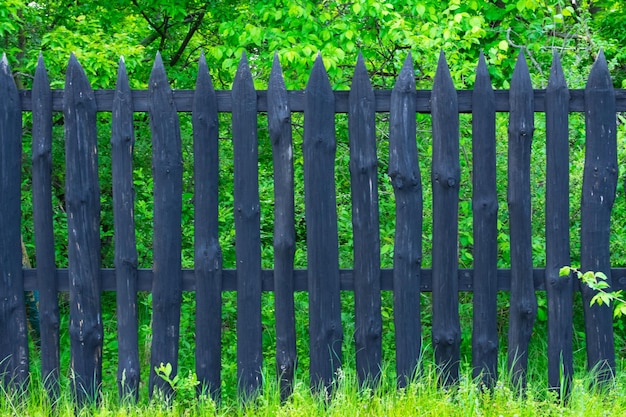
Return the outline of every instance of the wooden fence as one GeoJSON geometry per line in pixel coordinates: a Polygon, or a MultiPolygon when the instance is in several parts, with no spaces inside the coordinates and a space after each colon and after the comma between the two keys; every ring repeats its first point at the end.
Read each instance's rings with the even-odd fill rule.
{"type": "MultiPolygon", "coordinates": [[[[572,293],[579,288],[572,276],[559,277],[559,268],[570,263],[568,113],[585,112],[587,131],[582,199],[581,268],[606,273],[614,289],[626,288],[626,269],[612,269],[609,260],[609,226],[617,179],[616,111],[626,111],[626,91],[614,89],[602,53],[593,67],[585,90],[568,90],[556,54],[547,90],[533,90],[525,59],[520,52],[509,91],[493,91],[484,58],[478,64],[474,91],[456,91],[443,54],[440,58],[432,91],[416,91],[412,59],[409,54],[393,89],[373,91],[362,58],[357,61],[351,91],[332,91],[321,57],[316,60],[305,91],[286,91],[280,66],[276,58],[267,91],[256,91],[245,55],[242,59],[231,91],[215,91],[203,56],[200,60],[196,91],[171,91],[160,56],[156,57],[147,92],[130,90],[124,62],[120,61],[117,89],[93,91],[76,58],[70,57],[64,91],[51,90],[42,58],[37,69],[32,90],[18,92],[5,57],[0,66],[0,335],[5,385],[22,386],[30,377],[24,290],[40,290],[42,376],[51,395],[59,394],[59,312],[57,292],[69,290],[72,384],[79,402],[96,396],[101,379],[103,330],[100,299],[101,290],[117,290],[120,395],[137,396],[139,380],[137,290],[152,291],[153,315],[150,392],[157,387],[171,394],[169,385],[155,375],[154,366],[170,362],[177,373],[181,291],[196,291],[196,373],[204,388],[219,395],[222,291],[237,290],[237,373],[241,395],[249,395],[261,388],[262,345],[261,291],[275,291],[277,369],[283,395],[290,393],[297,358],[293,291],[309,291],[310,381],[312,387],[330,386],[342,360],[341,290],[354,291],[356,364],[359,381],[377,380],[381,366],[381,290],[393,290],[397,383],[403,387],[419,367],[421,347],[420,291],[432,291],[432,341],[442,384],[452,384],[459,378],[460,346],[458,291],[474,291],[472,347],[474,373],[490,386],[498,376],[497,291],[511,291],[508,366],[516,383],[525,384],[528,346],[537,310],[535,290],[547,290],[549,383],[552,388],[572,379],[572,293]],[[151,124],[154,192],[153,269],[138,269],[133,210],[133,112],[149,112],[151,124]],[[218,229],[218,112],[232,112],[234,157],[234,228],[236,232],[236,270],[222,269],[218,229]],[[336,113],[348,113],[354,244],[354,269],[340,270],[338,260],[338,233],[334,177],[336,113]],[[458,265],[459,113],[472,113],[474,270],[460,270],[458,265]],[[100,214],[96,125],[98,112],[112,112],[112,167],[115,243],[115,270],[101,269],[100,214]],[[546,113],[546,267],[532,269],[530,156],[535,112],[546,113]],[[56,110],[64,113],[69,268],[57,268],[55,262],[51,197],[51,155],[52,115],[56,110]],[[396,226],[393,269],[381,269],[375,113],[389,112],[389,174],[395,192],[396,226]],[[257,113],[267,113],[273,155],[275,191],[274,270],[261,269],[257,113]],[[181,268],[182,155],[178,112],[192,112],[195,174],[195,264],[194,271],[181,268]],[[23,269],[20,242],[21,113],[32,112],[32,182],[37,269],[23,269]],[[496,112],[509,112],[508,165],[508,213],[510,220],[511,270],[497,270],[496,112]],[[417,113],[432,113],[432,188],[433,222],[432,269],[422,269],[422,184],[416,140],[417,113]],[[291,113],[304,112],[303,147],[308,269],[294,270],[294,182],[291,113]]],[[[599,370],[598,379],[607,380],[616,369],[611,311],[607,306],[588,306],[594,292],[582,287],[585,312],[588,366],[599,370]]]]}

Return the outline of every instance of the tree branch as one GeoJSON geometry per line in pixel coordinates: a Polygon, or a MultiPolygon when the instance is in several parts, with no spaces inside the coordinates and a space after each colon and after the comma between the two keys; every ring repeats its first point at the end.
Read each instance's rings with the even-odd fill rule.
{"type": "Polygon", "coordinates": [[[206,12],[206,8],[200,10],[195,18],[179,48],[172,57],[170,61],[170,66],[174,66],[178,62],[182,55],[189,42],[195,33],[199,28],[201,24],[206,12]]]}

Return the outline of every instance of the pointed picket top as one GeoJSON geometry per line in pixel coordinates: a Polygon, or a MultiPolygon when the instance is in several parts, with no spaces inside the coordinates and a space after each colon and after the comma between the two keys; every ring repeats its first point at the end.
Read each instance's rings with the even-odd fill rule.
{"type": "MultiPolygon", "coordinates": [[[[157,52],[150,75],[149,80],[148,90],[150,95],[156,94],[157,92],[161,92],[162,94],[169,95],[171,94],[171,90],[162,58],[160,52],[157,52]]],[[[150,100],[149,106],[151,106],[154,100],[150,100]]]]}
{"type": "Polygon", "coordinates": [[[268,126],[270,130],[271,140],[279,140],[282,136],[280,133],[281,127],[289,120],[291,115],[284,78],[278,54],[275,53],[272,65],[268,87],[268,126]]]}
{"type": "Polygon", "coordinates": [[[478,63],[476,69],[476,75],[474,87],[474,90],[488,91],[489,89],[493,93],[493,89],[490,76],[484,55],[482,50],[481,50],[478,63]]]}
{"type": "Polygon", "coordinates": [[[215,91],[211,76],[209,71],[204,52],[202,52],[199,59],[198,66],[198,72],[196,82],[196,87],[193,100],[194,112],[198,111],[202,112],[207,111],[212,112],[217,109],[217,100],[215,95],[215,91]],[[200,108],[204,106],[208,106],[208,109],[200,108]]]}
{"type": "Polygon", "coordinates": [[[64,105],[67,111],[71,111],[68,107],[72,101],[84,103],[91,102],[93,107],[91,110],[95,111],[95,96],[92,87],[83,68],[77,59],[74,53],[71,53],[66,73],[66,81],[64,99],[64,105]]]}
{"type": "Polygon", "coordinates": [[[510,85],[511,90],[519,89],[520,90],[532,90],[532,84],[530,76],[529,70],[523,49],[520,49],[514,70],[512,78],[510,85]]]}
{"type": "Polygon", "coordinates": [[[0,70],[5,74],[10,74],[10,69],[6,53],[3,53],[2,58],[0,62],[0,70]]]}
{"type": "Polygon", "coordinates": [[[128,79],[128,78],[126,74],[127,72],[125,64],[125,60],[123,56],[120,56],[118,63],[117,81],[119,82],[121,77],[123,81],[124,78],[128,79]]]}
{"type": "Polygon", "coordinates": [[[452,111],[453,108],[456,113],[458,110],[458,98],[445,56],[444,52],[441,50],[435,76],[433,88],[431,96],[433,110],[437,111],[446,112],[452,111]],[[440,109],[435,110],[437,106],[441,106],[440,109]]]}
{"type": "Polygon", "coordinates": [[[17,87],[10,68],[6,54],[4,52],[0,64],[0,98],[1,96],[0,105],[4,111],[12,114],[5,120],[11,124],[15,120],[22,119],[19,115],[21,112],[19,102],[20,99],[17,87]]]}
{"type": "MultiPolygon", "coordinates": [[[[3,91],[5,96],[18,94],[17,87],[10,68],[6,54],[7,53],[3,53],[2,59],[0,62],[0,87],[3,91]]],[[[13,100],[16,97],[9,97],[13,100]]]]}
{"type": "MultiPolygon", "coordinates": [[[[442,49],[439,56],[437,68],[434,81],[433,91],[439,89],[447,91],[451,89],[454,90],[454,85],[444,53],[442,49]]],[[[455,94],[456,96],[456,89],[455,94]]]]}
{"type": "Polygon", "coordinates": [[[12,125],[18,121],[21,123],[21,109],[19,103],[20,99],[18,90],[10,68],[6,54],[4,52],[0,64],[0,98],[1,96],[0,105],[3,114],[0,118],[0,123],[4,121],[3,129],[7,129],[7,132],[0,132],[0,135],[4,133],[9,136],[12,132],[8,125],[12,125]]]}
{"type": "Polygon", "coordinates": [[[71,81],[78,80],[83,78],[87,79],[86,74],[82,66],[73,52],[72,52],[68,63],[66,77],[66,81],[71,81]]]}
{"type": "Polygon", "coordinates": [[[285,86],[284,77],[281,64],[277,53],[274,53],[273,61],[270,76],[269,84],[268,90],[277,89],[281,90],[286,88],[285,86]]]}
{"type": "Polygon", "coordinates": [[[130,86],[124,59],[122,55],[119,60],[118,67],[115,98],[116,97],[121,100],[126,100],[130,98],[130,86]]]}
{"type": "Polygon", "coordinates": [[[394,85],[392,94],[394,92],[403,93],[416,91],[415,82],[414,69],[413,65],[412,54],[409,52],[394,85]]]}
{"type": "Polygon", "coordinates": [[[600,90],[599,89],[613,90],[613,85],[605,56],[603,50],[601,49],[596,60],[593,65],[586,85],[585,90],[592,89],[600,90]]]}
{"type": "Polygon", "coordinates": [[[359,52],[355,69],[352,81],[351,89],[349,94],[351,98],[356,97],[370,101],[374,101],[374,95],[369,75],[365,65],[363,57],[361,52],[359,52]]]}
{"type": "Polygon", "coordinates": [[[564,74],[559,55],[554,49],[553,52],[553,59],[549,77],[548,81],[547,92],[563,89],[567,89],[567,85],[564,74]]]}
{"type": "Polygon", "coordinates": [[[49,80],[42,53],[40,52],[37,63],[33,85],[33,90],[36,90],[40,88],[45,88],[49,89],[49,80]]]}
{"type": "MultiPolygon", "coordinates": [[[[208,90],[209,91],[214,91],[214,87],[213,85],[211,76],[209,71],[204,52],[201,52],[198,64],[198,73],[196,83],[196,90],[199,88],[208,90]]],[[[195,94],[194,96],[194,97],[198,94],[195,94]]]]}
{"type": "MultiPolygon", "coordinates": [[[[321,53],[318,53],[312,69],[309,78],[306,88],[306,95],[333,95],[332,89],[330,83],[329,77],[324,65],[321,53]]],[[[334,102],[334,95],[333,100],[334,102]]]]}
{"type": "Polygon", "coordinates": [[[132,128],[133,121],[132,110],[132,98],[130,86],[126,68],[124,58],[120,57],[117,74],[116,87],[114,94],[112,109],[113,121],[111,140],[111,144],[122,144],[128,139],[134,140],[132,128]],[[126,130],[129,125],[130,129],[126,130]]]}
{"type": "Polygon", "coordinates": [[[49,130],[51,126],[48,127],[52,114],[52,95],[48,76],[43,57],[40,52],[38,59],[35,75],[32,88],[33,110],[33,129],[37,130],[37,134],[33,133],[34,140],[43,140],[44,137],[49,136],[49,130]],[[41,123],[35,123],[35,121],[41,121],[41,123]]]}
{"type": "Polygon", "coordinates": [[[236,73],[233,85],[233,93],[239,83],[246,84],[251,83],[253,86],[253,81],[252,76],[247,57],[245,50],[242,54],[236,73]]]}

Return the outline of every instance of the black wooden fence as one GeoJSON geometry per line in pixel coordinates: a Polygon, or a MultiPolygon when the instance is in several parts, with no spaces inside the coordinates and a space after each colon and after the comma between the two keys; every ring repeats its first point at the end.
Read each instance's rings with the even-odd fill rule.
{"type": "MultiPolygon", "coordinates": [[[[571,276],[559,277],[559,268],[570,263],[568,121],[569,112],[585,112],[587,131],[582,203],[581,268],[606,273],[614,289],[626,288],[626,269],[612,269],[609,260],[609,226],[617,179],[616,112],[626,110],[626,91],[614,89],[602,53],[593,67],[585,90],[568,90],[556,54],[547,90],[533,90],[525,59],[521,53],[508,91],[493,91],[484,58],[478,64],[474,91],[456,91],[442,53],[432,91],[417,91],[410,54],[392,90],[373,90],[362,59],[357,62],[351,91],[332,91],[321,57],[316,60],[305,91],[286,91],[280,66],[276,58],[267,91],[256,91],[245,55],[242,59],[231,91],[215,91],[202,56],[195,91],[171,91],[160,56],[156,59],[147,91],[130,90],[124,63],[120,62],[117,89],[93,91],[76,58],[70,58],[64,91],[51,91],[43,61],[39,61],[32,90],[18,92],[5,57],[0,65],[0,334],[0,352],[6,385],[21,386],[30,378],[24,290],[40,290],[42,374],[51,395],[59,394],[59,310],[56,293],[69,290],[72,383],[79,402],[96,396],[101,379],[103,331],[99,293],[104,290],[117,290],[120,395],[137,396],[139,380],[137,290],[153,291],[153,316],[150,393],[156,386],[169,394],[171,387],[155,375],[154,366],[170,362],[176,374],[182,291],[196,291],[196,372],[203,388],[218,396],[220,384],[221,291],[237,290],[237,363],[240,394],[249,395],[261,388],[261,291],[275,291],[277,369],[283,395],[289,395],[297,359],[293,291],[309,291],[310,382],[313,387],[330,386],[342,360],[341,290],[354,291],[356,364],[360,382],[377,380],[381,366],[381,290],[393,290],[397,377],[401,387],[417,373],[421,353],[420,291],[433,291],[432,340],[442,384],[454,383],[459,377],[460,345],[458,291],[474,291],[474,310],[472,344],[474,374],[491,386],[498,375],[497,291],[511,291],[508,362],[515,383],[526,384],[527,350],[537,309],[535,290],[547,290],[549,383],[552,388],[572,379],[572,292],[579,287],[571,276]],[[149,112],[152,137],[154,194],[154,260],[152,270],[138,269],[135,237],[132,157],[134,140],[133,112],[149,112]],[[234,157],[234,226],[236,233],[236,270],[222,269],[218,229],[218,112],[232,112],[234,157]],[[348,113],[354,244],[354,270],[339,270],[335,180],[335,113],[348,113]],[[535,112],[546,113],[547,190],[546,195],[546,268],[534,270],[531,256],[530,157],[535,112]],[[100,268],[99,201],[96,112],[112,112],[112,161],[115,243],[115,270],[100,268]],[[459,186],[459,113],[472,113],[474,269],[459,270],[457,254],[459,186]],[[396,227],[393,270],[381,269],[375,113],[389,112],[389,175],[395,191],[396,227]],[[261,269],[257,113],[267,113],[274,163],[275,189],[274,270],[261,269]],[[64,112],[69,269],[55,267],[51,195],[52,113],[64,112]],[[192,112],[195,174],[195,270],[181,269],[182,155],[178,112],[192,112]],[[32,179],[37,270],[22,269],[20,238],[21,113],[33,112],[32,179]],[[510,221],[511,270],[497,270],[496,112],[509,112],[508,211],[510,221]],[[432,113],[432,170],[433,232],[432,269],[422,269],[422,183],[416,139],[417,113],[432,113]],[[303,144],[308,270],[294,270],[294,182],[291,113],[304,112],[303,144]]],[[[588,305],[593,291],[583,287],[589,369],[596,368],[600,381],[610,378],[615,366],[611,308],[588,305]]]]}

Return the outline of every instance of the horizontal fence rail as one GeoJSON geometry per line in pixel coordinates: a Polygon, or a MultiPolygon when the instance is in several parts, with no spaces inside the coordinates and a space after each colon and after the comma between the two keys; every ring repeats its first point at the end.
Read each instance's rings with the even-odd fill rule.
{"type": "MultiPolygon", "coordinates": [[[[181,90],[173,90],[173,99],[178,112],[189,112],[193,111],[194,90],[181,90]]],[[[112,112],[114,90],[94,90],[98,111],[107,112],[112,112]]],[[[300,113],[304,112],[305,90],[288,90],[286,94],[290,110],[295,113],[300,113]]],[[[389,112],[391,99],[391,90],[374,90],[375,112],[389,112]]],[[[427,114],[431,113],[431,90],[416,90],[416,112],[427,114]]],[[[230,90],[215,90],[218,112],[232,112],[233,106],[233,99],[230,90]]],[[[146,90],[132,90],[132,107],[135,112],[147,112],[149,104],[148,94],[146,90]]],[[[458,112],[463,113],[472,113],[474,107],[472,103],[473,90],[457,90],[458,100],[458,112]]],[[[584,112],[584,90],[576,89],[571,89],[569,103],[567,108],[569,112],[584,112]]],[[[511,107],[509,99],[509,90],[494,90],[495,108],[497,112],[509,112],[511,107]]],[[[333,94],[335,98],[335,113],[349,113],[349,91],[334,90],[333,94]]],[[[533,90],[535,112],[546,112],[545,104],[546,90],[533,90]]],[[[32,111],[33,107],[32,91],[28,90],[20,90],[19,94],[23,111],[32,111]]],[[[268,111],[268,90],[256,90],[258,111],[263,112],[268,111]]],[[[51,90],[52,98],[52,111],[62,111],[63,90],[51,90]]],[[[626,110],[626,90],[615,90],[616,111],[622,112],[626,110]]]]}
{"type": "MultiPolygon", "coordinates": [[[[458,269],[458,291],[464,291],[473,292],[475,285],[474,279],[475,269],[458,269]]],[[[222,269],[221,274],[220,291],[237,291],[237,271],[232,269],[222,269]]],[[[340,290],[344,291],[354,291],[357,280],[355,276],[355,271],[351,269],[339,269],[340,290]]],[[[290,280],[294,291],[308,291],[308,271],[303,269],[295,269],[290,280]]],[[[116,291],[116,269],[100,269],[101,291],[116,291]]],[[[137,269],[137,291],[148,291],[152,290],[153,274],[153,269],[137,269]]],[[[25,291],[42,290],[37,278],[39,269],[23,269],[25,291]]],[[[276,292],[276,271],[263,269],[261,272],[262,292],[276,292]]],[[[192,269],[182,269],[182,291],[197,291],[196,271],[192,269]]],[[[626,268],[611,268],[611,275],[613,279],[612,288],[616,290],[626,290],[626,268]]],[[[497,291],[511,291],[511,273],[509,269],[499,269],[496,271],[497,277],[497,291]]],[[[379,273],[380,279],[380,291],[393,291],[393,269],[381,269],[379,273]]],[[[536,291],[546,291],[545,279],[546,269],[534,267],[532,277],[533,284],[536,291]]],[[[67,269],[60,268],[56,270],[56,285],[59,291],[69,291],[69,278],[67,269]]],[[[420,269],[421,280],[420,285],[420,292],[432,292],[432,269],[420,269]]],[[[578,282],[571,281],[572,288],[578,288],[578,282]]]]}
{"type": "MultiPolygon", "coordinates": [[[[5,56],[0,66],[0,223],[0,290],[0,327],[4,334],[0,347],[5,385],[24,386],[28,378],[28,348],[23,291],[40,291],[42,374],[50,397],[59,395],[59,291],[69,291],[72,386],[78,403],[96,399],[102,377],[102,291],[116,291],[119,347],[118,381],[120,397],[138,399],[139,376],[137,291],[151,291],[153,313],[149,387],[171,397],[173,388],[156,375],[155,367],[168,362],[176,375],[182,292],[196,291],[196,369],[201,391],[220,397],[222,292],[237,291],[237,375],[239,394],[247,399],[262,390],[262,343],[261,296],[263,291],[275,291],[277,373],[282,399],[291,394],[297,364],[294,291],[309,293],[310,387],[329,391],[343,360],[340,291],[354,291],[356,366],[361,385],[379,380],[382,363],[381,291],[393,291],[397,383],[401,388],[419,373],[422,335],[420,292],[432,292],[432,341],[441,385],[452,385],[459,379],[461,339],[458,292],[474,292],[472,363],[474,375],[492,387],[498,376],[497,291],[511,292],[507,369],[520,388],[526,384],[528,346],[537,311],[536,291],[546,291],[548,306],[548,377],[550,387],[568,392],[572,377],[572,293],[579,290],[578,280],[558,274],[561,267],[570,264],[568,114],[584,112],[587,131],[582,197],[581,267],[605,273],[612,290],[626,289],[626,269],[610,266],[609,235],[617,175],[616,112],[626,111],[626,91],[613,89],[604,55],[600,53],[584,90],[569,90],[556,54],[547,90],[533,90],[524,55],[520,52],[509,91],[493,91],[484,57],[480,56],[474,90],[456,91],[442,52],[432,90],[416,90],[411,54],[407,57],[393,90],[373,90],[362,56],[357,60],[351,91],[332,91],[321,57],[316,58],[306,90],[288,91],[276,56],[267,91],[255,90],[248,60],[243,55],[231,91],[215,91],[203,55],[200,59],[196,90],[171,90],[161,58],[157,54],[147,90],[130,90],[123,59],[119,64],[117,90],[93,90],[74,55],[68,65],[65,90],[51,90],[41,56],[32,90],[17,91],[5,56]],[[138,269],[132,164],[135,139],[132,114],[146,111],[150,117],[154,194],[154,240],[152,269],[138,269]],[[218,113],[231,113],[234,158],[233,199],[236,269],[223,269],[218,222],[219,148],[218,113]],[[335,162],[337,152],[336,113],[348,113],[354,269],[339,269],[335,162]],[[64,113],[69,268],[56,268],[51,199],[52,113],[64,113]],[[535,115],[546,112],[546,266],[533,269],[530,167],[535,115]],[[459,161],[459,113],[472,113],[474,269],[458,268],[460,166],[459,161]],[[96,113],[112,112],[111,142],[115,257],[115,269],[101,268],[100,207],[96,113]],[[396,206],[393,269],[381,268],[376,113],[389,113],[389,171],[396,206]],[[19,193],[22,134],[18,122],[22,112],[32,112],[32,175],[37,269],[21,269],[19,193]],[[274,270],[261,269],[258,115],[266,113],[274,167],[274,270]],[[510,220],[511,269],[497,269],[496,112],[509,112],[507,212],[510,220]],[[183,181],[182,144],[179,117],[180,112],[192,113],[194,173],[194,269],[181,268],[181,228],[183,181]],[[291,113],[304,112],[303,149],[307,269],[295,269],[294,170],[291,113]],[[430,178],[433,209],[432,269],[422,268],[423,196],[424,178],[430,178]],[[432,171],[424,174],[419,169],[421,154],[416,143],[416,113],[432,114],[432,171]]],[[[588,369],[598,371],[598,382],[608,381],[615,370],[611,307],[589,305],[593,292],[583,287],[588,369]]]]}

